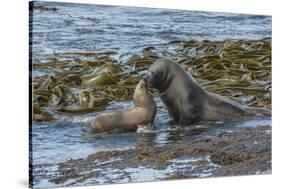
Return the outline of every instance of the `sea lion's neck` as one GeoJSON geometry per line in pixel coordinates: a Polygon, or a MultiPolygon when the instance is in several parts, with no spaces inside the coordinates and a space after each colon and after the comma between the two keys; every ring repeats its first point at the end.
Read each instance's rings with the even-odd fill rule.
{"type": "Polygon", "coordinates": [[[136,107],[140,107],[140,108],[148,106],[154,102],[152,97],[146,92],[141,92],[143,93],[138,93],[133,96],[133,100],[135,108],[136,107]]]}

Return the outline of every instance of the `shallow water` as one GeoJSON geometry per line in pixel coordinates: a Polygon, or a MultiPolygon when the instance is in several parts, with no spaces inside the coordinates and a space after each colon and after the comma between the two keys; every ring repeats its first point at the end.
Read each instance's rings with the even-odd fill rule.
{"type": "MultiPolygon", "coordinates": [[[[128,7],[121,7],[44,2],[35,2],[34,5],[44,5],[58,8],[57,12],[49,11],[35,10],[33,15],[32,56],[33,63],[44,62],[53,58],[74,60],[75,56],[62,54],[66,52],[103,52],[113,50],[117,53],[112,56],[119,61],[124,61],[144,47],[151,46],[169,52],[174,50],[171,46],[162,45],[177,39],[186,40],[192,39],[201,40],[209,40],[213,41],[231,39],[259,39],[271,36],[271,17],[267,16],[222,13],[155,9],[128,7]]],[[[89,123],[99,112],[92,113],[76,116],[61,116],[58,121],[47,123],[33,123],[32,132],[32,156],[34,165],[49,164],[48,166],[38,169],[39,173],[46,173],[55,176],[57,175],[57,163],[71,159],[83,158],[93,153],[107,150],[128,149],[143,144],[154,146],[160,146],[180,140],[195,140],[199,137],[215,132],[230,131],[242,127],[254,127],[260,125],[271,125],[271,120],[249,120],[234,122],[200,123],[196,127],[211,127],[212,129],[205,131],[205,129],[193,131],[173,125],[167,113],[158,110],[153,129],[147,129],[134,133],[115,133],[99,135],[94,135],[89,132],[89,123]]],[[[124,171],[109,169],[104,176],[86,181],[80,185],[97,183],[120,182],[135,182],[162,179],[174,171],[179,172],[182,166],[197,156],[182,160],[176,160],[167,170],[157,171],[150,167],[129,168],[124,171]],[[139,174],[144,172],[147,174],[139,174]]],[[[112,104],[105,111],[126,108],[132,106],[132,102],[127,101],[112,104]]],[[[43,179],[36,183],[35,187],[58,186],[43,179]]],[[[42,75],[49,74],[48,70],[42,70],[38,69],[32,73],[32,77],[42,75]]],[[[201,177],[210,176],[210,169],[196,173],[201,177]]],[[[160,100],[156,97],[157,106],[163,106],[160,100]]],[[[209,161],[208,157],[198,157],[204,159],[209,161]]],[[[68,181],[64,186],[72,182],[68,181]]]]}
{"type": "MultiPolygon", "coordinates": [[[[203,135],[211,135],[213,132],[218,133],[225,131],[230,132],[235,129],[265,125],[271,126],[271,119],[254,119],[241,121],[225,122],[201,123],[194,126],[213,128],[207,131],[198,129],[194,132],[189,130],[189,127],[183,128],[172,124],[167,113],[157,112],[157,114],[153,125],[153,129],[145,129],[139,133],[137,132],[130,132],[126,133],[122,132],[116,132],[108,134],[99,134],[95,135],[91,134],[89,129],[90,121],[99,113],[92,113],[80,116],[73,116],[69,117],[65,116],[59,121],[50,123],[38,123],[34,124],[32,132],[33,152],[33,164],[48,163],[57,163],[69,159],[83,158],[90,154],[102,151],[134,148],[139,145],[144,144],[157,146],[172,143],[178,140],[194,140],[203,135]]],[[[120,109],[126,108],[132,104],[129,102],[122,102],[115,106],[115,103],[104,111],[109,111],[113,108],[120,109]]],[[[157,99],[158,104],[162,103],[157,99]]]]}
{"type": "MultiPolygon", "coordinates": [[[[102,134],[94,135],[89,132],[89,123],[97,113],[93,113],[85,115],[70,117],[64,116],[59,122],[47,123],[34,123],[32,136],[33,146],[33,165],[39,165],[46,164],[46,166],[36,168],[34,172],[49,173],[36,183],[35,187],[46,187],[65,186],[74,184],[80,185],[137,182],[159,180],[163,179],[174,173],[180,173],[181,171],[187,174],[186,170],[190,170],[191,175],[199,177],[207,177],[212,176],[212,172],[219,166],[211,163],[209,157],[187,157],[184,159],[174,159],[169,162],[173,163],[164,170],[157,169],[152,166],[146,167],[129,168],[122,170],[111,168],[101,171],[105,174],[88,179],[81,183],[77,183],[70,180],[62,185],[57,185],[48,181],[49,179],[55,177],[59,174],[57,164],[66,160],[84,158],[91,154],[102,151],[123,150],[145,145],[146,146],[159,146],[178,141],[191,140],[196,140],[205,136],[214,135],[214,133],[231,132],[237,129],[265,125],[271,127],[271,119],[256,119],[240,121],[227,122],[201,123],[194,126],[199,127],[209,127],[209,130],[198,130],[195,132],[191,131],[187,128],[183,128],[172,124],[167,113],[158,112],[155,121],[153,129],[145,129],[140,133],[134,132],[124,133],[117,132],[109,134],[102,134]],[[201,160],[209,161],[207,169],[190,164],[190,162],[198,161],[201,160]]],[[[132,102],[122,102],[110,106],[105,112],[115,108],[117,109],[130,107],[132,102]]],[[[118,161],[118,159],[110,159],[107,161],[118,161]]],[[[157,104],[161,104],[160,100],[156,99],[157,104]]],[[[100,162],[100,164],[105,163],[109,162],[100,162]]]]}
{"type": "MultiPolygon", "coordinates": [[[[53,135],[45,131],[44,126],[39,126],[34,129],[34,142],[33,155],[34,159],[33,164],[38,167],[34,169],[34,173],[37,177],[41,174],[44,175],[36,182],[35,187],[49,187],[73,185],[105,184],[108,183],[122,183],[161,180],[176,173],[183,173],[198,177],[208,177],[212,176],[214,171],[220,166],[211,162],[209,157],[202,156],[194,157],[187,157],[183,159],[173,159],[169,161],[170,165],[163,170],[156,168],[152,165],[143,167],[143,166],[121,169],[111,168],[103,169],[101,175],[87,179],[83,182],[79,183],[71,179],[62,184],[54,184],[48,180],[59,176],[58,167],[58,163],[71,159],[84,158],[93,153],[101,151],[119,150],[123,150],[140,146],[156,146],[175,142],[179,140],[196,140],[204,136],[208,136],[213,132],[221,132],[225,131],[229,132],[242,127],[252,127],[258,125],[266,125],[271,126],[271,120],[249,120],[249,121],[226,123],[226,127],[221,127],[198,134],[190,133],[181,129],[169,129],[157,128],[156,132],[152,134],[144,133],[121,133],[107,134],[96,136],[90,134],[82,128],[77,124],[61,126],[62,125],[52,125],[50,131],[53,131],[53,135]],[[207,164],[202,166],[194,164],[196,161],[207,161],[207,164]]],[[[98,163],[101,165],[105,163],[118,161],[118,157],[98,163]]],[[[99,168],[90,171],[101,171],[99,168]]]]}

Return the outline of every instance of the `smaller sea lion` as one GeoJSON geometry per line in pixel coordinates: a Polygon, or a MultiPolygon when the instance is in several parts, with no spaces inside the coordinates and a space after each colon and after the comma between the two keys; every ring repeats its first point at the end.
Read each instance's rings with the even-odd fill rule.
{"type": "Polygon", "coordinates": [[[99,115],[92,121],[91,125],[91,129],[92,133],[98,133],[110,131],[118,128],[123,129],[127,131],[135,131],[138,127],[138,125],[145,125],[152,124],[154,120],[156,113],[156,105],[152,97],[149,93],[147,89],[147,85],[143,79],[141,79],[136,87],[133,97],[134,107],[127,109],[118,110],[109,112],[106,112],[99,115]]]}

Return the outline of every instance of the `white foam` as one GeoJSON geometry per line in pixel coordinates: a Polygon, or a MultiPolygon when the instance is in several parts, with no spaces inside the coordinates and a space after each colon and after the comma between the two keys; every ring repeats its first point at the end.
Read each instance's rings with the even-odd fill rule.
{"type": "Polygon", "coordinates": [[[155,133],[156,131],[152,128],[151,124],[146,124],[148,125],[138,125],[138,128],[136,132],[139,133],[155,133]]]}

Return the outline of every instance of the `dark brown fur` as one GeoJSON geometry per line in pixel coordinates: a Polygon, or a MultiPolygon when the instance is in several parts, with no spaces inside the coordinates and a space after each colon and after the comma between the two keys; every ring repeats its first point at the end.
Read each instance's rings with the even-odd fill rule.
{"type": "Polygon", "coordinates": [[[241,119],[246,117],[263,116],[269,116],[271,112],[269,110],[260,108],[251,108],[240,105],[240,104],[218,95],[204,91],[197,83],[190,74],[185,71],[179,64],[167,59],[158,59],[148,69],[145,79],[146,83],[151,87],[157,89],[162,100],[166,106],[170,115],[172,116],[175,122],[184,125],[192,124],[201,120],[208,120],[217,121],[241,119]]]}

